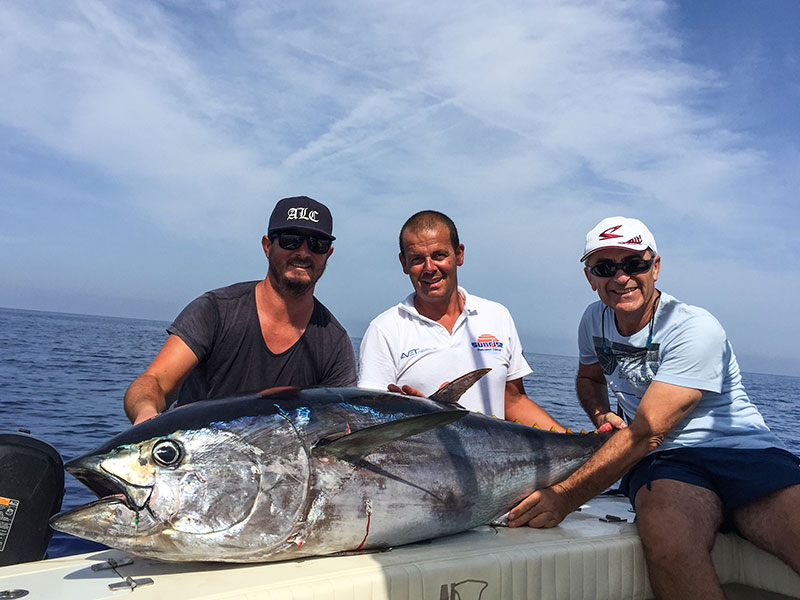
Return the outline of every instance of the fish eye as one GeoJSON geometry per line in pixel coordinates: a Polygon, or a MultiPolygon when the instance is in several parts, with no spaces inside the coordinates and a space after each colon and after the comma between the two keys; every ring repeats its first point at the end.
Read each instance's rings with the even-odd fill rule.
{"type": "Polygon", "coordinates": [[[163,467],[176,467],[182,461],[184,454],[182,446],[178,443],[172,440],[161,440],[154,445],[152,455],[154,462],[163,467]]]}

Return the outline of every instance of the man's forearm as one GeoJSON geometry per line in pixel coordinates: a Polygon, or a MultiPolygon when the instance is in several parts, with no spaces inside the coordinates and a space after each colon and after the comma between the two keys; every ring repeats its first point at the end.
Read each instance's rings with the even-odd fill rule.
{"type": "Polygon", "coordinates": [[[576,379],[576,392],[580,403],[586,413],[592,422],[599,427],[598,419],[603,415],[611,411],[608,398],[608,392],[606,384],[587,377],[583,377],[579,375],[576,379]]]}
{"type": "Polygon", "coordinates": [[[504,405],[505,419],[511,421],[517,421],[525,425],[538,427],[563,433],[567,430],[560,424],[544,409],[526,395],[522,378],[518,378],[506,382],[504,394],[504,405]]]}
{"type": "Polygon", "coordinates": [[[155,378],[145,374],[133,381],[126,391],[124,399],[124,409],[130,421],[134,424],[152,417],[164,411],[166,407],[166,396],[155,378]]]}
{"type": "Polygon", "coordinates": [[[652,449],[649,439],[634,435],[630,428],[618,430],[584,465],[564,481],[553,486],[568,499],[570,506],[570,512],[576,509],[588,500],[603,492],[623,475],[652,449]]]}
{"type": "Polygon", "coordinates": [[[516,506],[509,513],[509,526],[514,527],[527,524],[533,527],[553,527],[584,503],[606,489],[643,456],[647,454],[650,448],[647,439],[632,432],[628,427],[618,431],[583,465],[565,480],[550,487],[535,491],[516,506]]]}
{"type": "Polygon", "coordinates": [[[529,426],[537,426],[540,428],[548,430],[553,429],[558,432],[564,432],[565,428],[540,406],[526,396],[522,396],[511,401],[507,400],[505,407],[505,419],[511,421],[516,421],[529,426]]]}

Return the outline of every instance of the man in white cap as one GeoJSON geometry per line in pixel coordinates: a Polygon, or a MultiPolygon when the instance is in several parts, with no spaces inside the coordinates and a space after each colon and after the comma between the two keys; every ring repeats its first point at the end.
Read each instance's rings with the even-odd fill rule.
{"type": "Polygon", "coordinates": [[[760,548],[776,555],[800,574],[800,473],[799,458],[788,452],[766,425],[742,386],[738,364],[723,328],[708,311],[682,302],[655,287],[661,262],[653,235],[640,220],[621,217],[605,218],[588,233],[582,258],[586,278],[601,300],[587,307],[579,327],[580,355],[576,387],[580,402],[597,427],[608,422],[619,430],[581,469],[561,483],[535,492],[509,513],[510,526],[553,527],[583,503],[625,475],[620,486],[635,508],[653,590],[658,598],[683,598],[724,599],[710,556],[717,530],[733,528],[760,548]],[[608,388],[616,398],[621,416],[609,409],[608,388]]]}
{"type": "Polygon", "coordinates": [[[150,366],[129,387],[125,395],[124,408],[131,422],[136,424],[155,416],[166,408],[168,397],[179,404],[282,386],[343,386],[356,384],[356,370],[353,348],[347,333],[325,306],[314,297],[315,284],[322,275],[333,250],[332,215],[326,206],[306,196],[280,199],[272,212],[262,245],[269,267],[264,280],[238,283],[208,292],[191,302],[166,330],[170,335],[150,366]]]}

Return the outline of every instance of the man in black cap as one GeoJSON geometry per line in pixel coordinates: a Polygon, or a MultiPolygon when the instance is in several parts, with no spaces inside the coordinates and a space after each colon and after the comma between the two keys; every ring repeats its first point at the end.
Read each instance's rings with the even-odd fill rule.
{"type": "Polygon", "coordinates": [[[302,196],[281,199],[273,210],[262,245],[270,267],[264,280],[239,283],[207,292],[189,304],[167,329],[169,337],[149,367],[128,387],[123,404],[128,417],[134,425],[155,416],[166,409],[168,395],[179,404],[281,386],[306,386],[317,385],[340,386],[355,385],[356,371],[353,348],[346,331],[326,308],[313,296],[315,285],[323,273],[328,259],[333,252],[332,217],[328,207],[310,198],[302,196]]]}

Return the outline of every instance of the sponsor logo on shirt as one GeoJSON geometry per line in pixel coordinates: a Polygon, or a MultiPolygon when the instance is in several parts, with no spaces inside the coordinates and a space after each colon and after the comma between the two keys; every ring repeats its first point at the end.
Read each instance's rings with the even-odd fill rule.
{"type": "Polygon", "coordinates": [[[480,334],[476,341],[472,342],[472,347],[481,352],[500,352],[503,347],[503,343],[498,340],[497,338],[490,334],[480,334]]]}
{"type": "Polygon", "coordinates": [[[401,360],[427,352],[436,349],[435,347],[427,347],[425,348],[416,348],[410,349],[401,353],[400,358],[401,360]]]}

